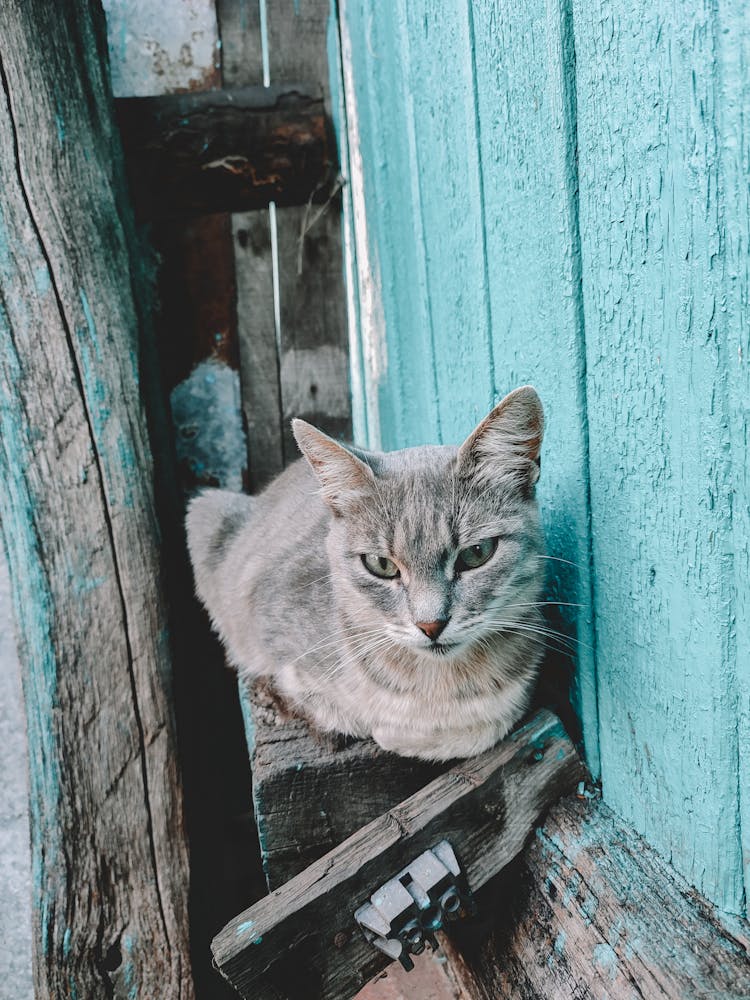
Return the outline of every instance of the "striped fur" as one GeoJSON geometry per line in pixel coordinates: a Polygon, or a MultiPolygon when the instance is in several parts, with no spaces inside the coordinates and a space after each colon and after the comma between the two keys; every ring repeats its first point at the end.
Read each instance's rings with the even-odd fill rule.
{"type": "Polygon", "coordinates": [[[523,387],[504,399],[461,447],[435,446],[372,454],[343,447],[303,421],[295,421],[295,435],[306,458],[295,462],[255,499],[214,489],[192,501],[186,522],[197,590],[234,664],[243,675],[269,675],[281,694],[320,728],[359,737],[372,736],[384,748],[405,755],[441,760],[478,754],[503,736],[527,708],[544,646],[544,627],[539,609],[543,577],[543,545],[534,493],[543,428],[542,406],[534,389],[523,387]],[[486,538],[498,538],[495,553],[483,566],[456,573],[457,552],[486,538]],[[386,556],[397,564],[401,576],[392,580],[375,577],[363,566],[362,553],[386,556]],[[415,623],[449,619],[435,645],[415,623]]]}

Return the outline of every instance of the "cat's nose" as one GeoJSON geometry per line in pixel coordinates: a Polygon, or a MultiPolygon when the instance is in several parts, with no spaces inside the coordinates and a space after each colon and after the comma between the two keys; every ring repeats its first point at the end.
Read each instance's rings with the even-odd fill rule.
{"type": "Polygon", "coordinates": [[[415,622],[416,626],[429,638],[434,641],[438,638],[448,623],[448,619],[441,619],[429,622],[415,622]]]}

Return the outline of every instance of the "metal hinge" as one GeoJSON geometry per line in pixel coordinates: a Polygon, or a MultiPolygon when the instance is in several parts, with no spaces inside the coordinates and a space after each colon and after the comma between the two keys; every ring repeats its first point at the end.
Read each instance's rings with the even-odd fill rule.
{"type": "Polygon", "coordinates": [[[369,902],[359,907],[353,916],[362,929],[367,940],[393,959],[398,959],[407,972],[414,967],[409,954],[420,954],[428,943],[436,949],[435,932],[441,929],[445,923],[475,912],[476,907],[464,873],[449,842],[444,839],[431,850],[426,851],[372,894],[369,902]]]}

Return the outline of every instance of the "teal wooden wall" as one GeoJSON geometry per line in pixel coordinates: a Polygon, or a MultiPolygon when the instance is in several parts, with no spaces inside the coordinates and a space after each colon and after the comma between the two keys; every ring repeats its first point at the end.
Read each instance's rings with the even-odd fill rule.
{"type": "Polygon", "coordinates": [[[359,438],[388,449],[430,441],[458,442],[498,398],[515,385],[532,381],[543,397],[549,418],[540,494],[550,553],[550,598],[568,603],[560,612],[577,652],[573,698],[582,720],[586,751],[608,802],[707,896],[730,914],[745,913],[743,863],[750,861],[748,547],[749,302],[750,18],[742,0],[667,3],[654,0],[532,0],[520,5],[492,0],[338,0],[338,33],[332,19],[332,52],[341,56],[337,112],[348,183],[347,235],[353,323],[354,390],[359,438]]]}

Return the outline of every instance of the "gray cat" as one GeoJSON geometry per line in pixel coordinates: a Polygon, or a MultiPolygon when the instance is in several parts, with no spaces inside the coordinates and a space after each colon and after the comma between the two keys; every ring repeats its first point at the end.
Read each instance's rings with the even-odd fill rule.
{"type": "Polygon", "coordinates": [[[539,608],[543,576],[543,544],[534,492],[543,432],[543,411],[537,392],[528,385],[509,394],[460,446],[423,446],[384,454],[343,446],[300,419],[292,425],[302,455],[256,498],[214,489],[193,499],[187,515],[188,541],[198,593],[241,676],[267,676],[282,697],[324,731],[373,738],[386,750],[437,761],[478,754],[504,736],[527,708],[542,653],[545,630],[539,608]]]}

